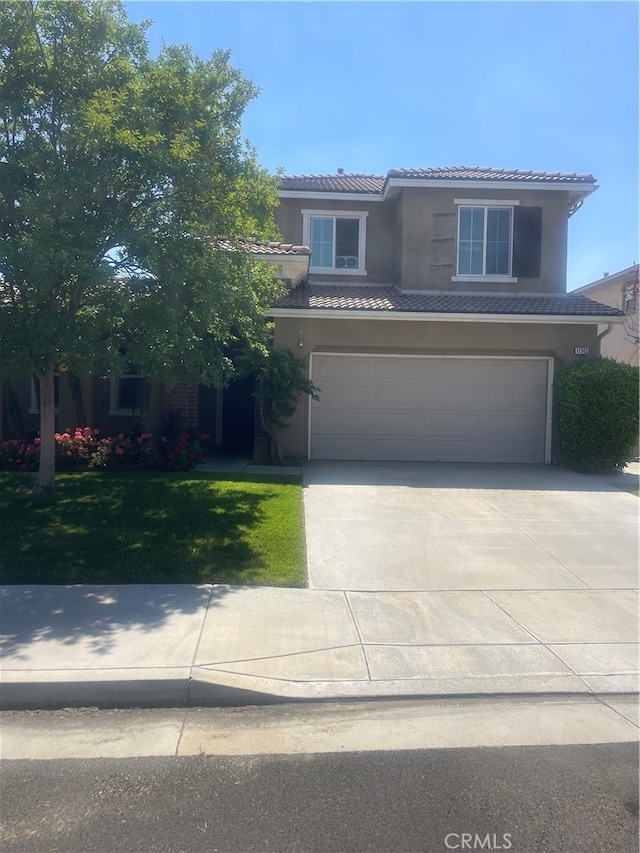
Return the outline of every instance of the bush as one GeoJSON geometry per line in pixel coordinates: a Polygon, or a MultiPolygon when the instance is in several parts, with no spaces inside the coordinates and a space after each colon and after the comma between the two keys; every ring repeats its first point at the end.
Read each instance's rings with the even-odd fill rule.
{"type": "MultiPolygon", "coordinates": [[[[151,433],[121,433],[114,437],[99,438],[100,430],[85,427],[56,434],[56,469],[62,471],[89,469],[116,470],[158,470],[181,471],[189,470],[206,455],[199,439],[183,433],[171,438],[163,436],[156,442],[151,433]]],[[[39,463],[40,439],[36,437],[32,444],[23,439],[5,441],[0,446],[0,468],[16,470],[36,470],[39,463]]],[[[210,436],[201,436],[204,441],[208,440],[210,436]]]]}
{"type": "Polygon", "coordinates": [[[639,418],[639,371],[636,367],[607,358],[577,362],[558,372],[554,387],[554,421],[557,431],[561,460],[574,470],[601,473],[624,466],[633,456],[633,450],[638,440],[639,418]]]}

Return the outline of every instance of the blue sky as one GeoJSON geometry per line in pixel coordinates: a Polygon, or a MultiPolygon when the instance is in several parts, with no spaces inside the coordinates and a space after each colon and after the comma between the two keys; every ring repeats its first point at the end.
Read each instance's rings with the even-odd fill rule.
{"type": "Polygon", "coordinates": [[[261,93],[245,112],[243,127],[263,166],[289,174],[332,173],[339,167],[346,171],[383,174],[392,168],[467,165],[592,173],[601,187],[570,220],[568,290],[626,267],[638,260],[638,5],[633,2],[317,2],[191,2],[138,0],[124,4],[131,20],[152,19],[149,38],[154,55],[162,43],[188,43],[202,58],[218,47],[232,50],[232,63],[260,87],[261,93]]]}

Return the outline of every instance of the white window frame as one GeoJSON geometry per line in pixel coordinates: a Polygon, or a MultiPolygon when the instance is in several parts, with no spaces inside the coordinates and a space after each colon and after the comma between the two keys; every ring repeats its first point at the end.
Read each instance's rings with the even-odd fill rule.
{"type": "Polygon", "coordinates": [[[141,412],[140,408],[119,408],[118,404],[119,398],[119,382],[124,379],[143,379],[143,375],[136,373],[122,375],[112,375],[110,378],[110,402],[108,416],[139,416],[141,412]]]}
{"type": "Polygon", "coordinates": [[[456,275],[452,277],[452,281],[471,282],[501,282],[514,283],[518,281],[517,277],[512,277],[513,251],[514,207],[519,205],[519,200],[471,199],[454,199],[457,209],[456,265],[456,275]],[[483,237],[483,271],[482,275],[461,273],[459,268],[460,252],[459,254],[461,219],[461,210],[475,208],[483,209],[484,232],[483,237]],[[509,255],[508,271],[506,274],[486,273],[488,211],[493,209],[502,209],[510,211],[509,255]]]}
{"type": "Polygon", "coordinates": [[[303,244],[311,247],[311,219],[317,217],[329,219],[333,219],[333,245],[335,254],[335,224],[337,219],[355,219],[359,220],[358,249],[358,267],[353,269],[333,267],[322,267],[313,265],[313,254],[311,258],[310,273],[352,276],[356,275],[361,276],[367,274],[365,264],[366,240],[366,220],[368,216],[368,211],[330,210],[319,210],[303,209],[303,244]]]}
{"type": "MultiPolygon", "coordinates": [[[[30,376],[30,403],[29,414],[35,415],[40,414],[40,408],[38,404],[38,398],[36,393],[35,378],[33,371],[30,376]]],[[[56,370],[54,373],[54,383],[56,377],[60,383],[60,373],[56,370]]],[[[55,415],[59,414],[59,404],[54,407],[55,415]]]]}

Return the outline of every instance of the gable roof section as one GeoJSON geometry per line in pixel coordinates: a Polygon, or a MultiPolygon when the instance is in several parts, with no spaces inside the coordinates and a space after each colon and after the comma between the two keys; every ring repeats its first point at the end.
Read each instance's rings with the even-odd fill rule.
{"type": "Polygon", "coordinates": [[[565,318],[567,322],[578,319],[592,322],[613,320],[624,315],[621,311],[581,296],[563,295],[522,296],[431,293],[407,293],[391,287],[309,285],[297,287],[275,304],[269,313],[278,316],[303,312],[353,316],[353,314],[395,316],[399,319],[411,319],[400,315],[451,315],[448,319],[470,316],[512,318],[565,318]]]}
{"type": "Polygon", "coordinates": [[[599,279],[575,289],[571,292],[577,294],[587,293],[592,290],[611,283],[611,282],[626,283],[632,283],[635,277],[637,281],[637,278],[640,265],[634,263],[634,265],[614,273],[606,274],[599,279]]]}

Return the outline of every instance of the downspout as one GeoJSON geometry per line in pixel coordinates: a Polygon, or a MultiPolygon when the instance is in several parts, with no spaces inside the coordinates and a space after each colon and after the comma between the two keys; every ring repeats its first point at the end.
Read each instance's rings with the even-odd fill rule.
{"type": "Polygon", "coordinates": [[[609,322],[606,329],[601,333],[597,335],[598,349],[598,356],[601,357],[601,343],[602,339],[612,331],[613,327],[613,323],[609,322]]]}

